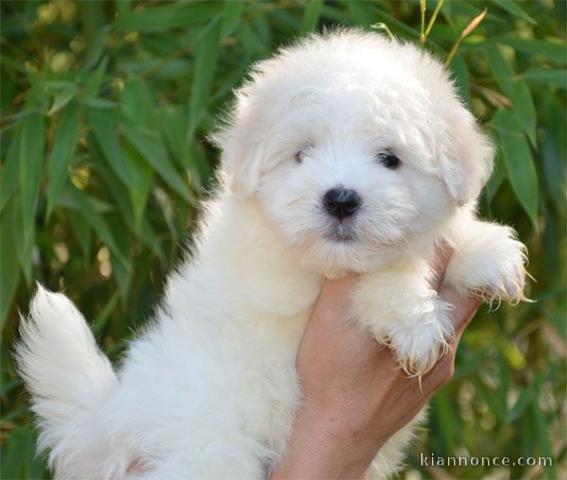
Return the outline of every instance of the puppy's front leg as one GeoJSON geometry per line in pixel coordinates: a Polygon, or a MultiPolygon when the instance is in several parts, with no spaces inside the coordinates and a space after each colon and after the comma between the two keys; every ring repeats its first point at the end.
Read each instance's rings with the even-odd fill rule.
{"type": "Polygon", "coordinates": [[[429,281],[431,275],[426,261],[420,261],[415,264],[400,268],[386,270],[364,276],[359,283],[354,293],[353,312],[355,318],[376,337],[377,341],[389,346],[393,351],[400,366],[411,375],[421,376],[433,367],[447,346],[447,340],[452,332],[450,314],[451,306],[440,300],[435,290],[431,288],[429,281]]]}
{"type": "Polygon", "coordinates": [[[513,304],[525,299],[524,292],[526,271],[525,266],[527,259],[526,247],[516,239],[516,233],[512,228],[493,223],[483,222],[471,219],[464,228],[459,229],[449,240],[454,245],[454,252],[445,275],[445,280],[454,287],[463,295],[477,295],[487,301],[500,300],[511,301],[513,304]]]}

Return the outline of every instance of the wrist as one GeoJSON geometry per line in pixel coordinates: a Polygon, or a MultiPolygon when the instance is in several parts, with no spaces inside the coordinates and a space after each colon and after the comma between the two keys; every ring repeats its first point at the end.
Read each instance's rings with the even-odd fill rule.
{"type": "Polygon", "coordinates": [[[316,428],[329,448],[335,448],[339,450],[355,449],[359,452],[363,450],[377,451],[389,438],[383,428],[384,420],[380,418],[380,413],[383,409],[378,396],[365,398],[354,392],[336,392],[332,395],[306,395],[297,412],[296,419],[309,424],[316,428]]]}
{"type": "Polygon", "coordinates": [[[328,479],[349,478],[362,478],[375,454],[374,441],[368,442],[361,433],[360,424],[350,421],[357,416],[350,411],[345,411],[338,402],[329,402],[306,400],[299,406],[295,417],[292,436],[289,443],[287,452],[272,478],[324,478],[328,479]]]}

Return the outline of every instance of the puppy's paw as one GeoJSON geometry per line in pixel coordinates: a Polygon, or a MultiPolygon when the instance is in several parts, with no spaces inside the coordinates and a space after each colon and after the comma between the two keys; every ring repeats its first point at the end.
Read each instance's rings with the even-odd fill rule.
{"type": "Polygon", "coordinates": [[[466,243],[456,248],[446,273],[446,280],[462,294],[467,295],[474,294],[489,302],[502,300],[516,303],[527,299],[524,294],[526,271],[527,254],[526,247],[516,239],[515,231],[509,227],[479,222],[475,224],[471,235],[466,243]]]}
{"type": "Polygon", "coordinates": [[[524,245],[518,241],[511,240],[508,246],[508,250],[506,255],[495,261],[494,273],[486,287],[487,295],[486,300],[490,301],[497,300],[504,300],[516,304],[520,302],[528,300],[524,293],[527,273],[525,269],[527,258],[526,249],[524,245]]]}
{"type": "Polygon", "coordinates": [[[452,327],[446,306],[436,300],[436,307],[434,312],[424,315],[422,321],[410,327],[396,328],[390,333],[389,344],[395,354],[398,363],[403,370],[410,375],[420,377],[429,371],[437,362],[441,355],[447,352],[449,346],[447,342],[452,333],[452,327]]]}

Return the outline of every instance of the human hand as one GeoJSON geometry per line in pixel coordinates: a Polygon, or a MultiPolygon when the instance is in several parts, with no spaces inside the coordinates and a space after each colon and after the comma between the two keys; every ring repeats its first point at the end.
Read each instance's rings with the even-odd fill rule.
{"type": "Polygon", "coordinates": [[[358,279],[354,276],[326,282],[317,301],[299,348],[296,362],[302,388],[303,400],[296,413],[292,435],[286,456],[271,478],[361,478],[382,445],[420,411],[434,392],[447,383],[453,375],[456,350],[462,334],[480,305],[480,301],[462,297],[451,287],[443,283],[443,276],[452,252],[445,246],[438,250],[434,267],[436,273],[434,286],[444,301],[455,306],[454,316],[454,336],[449,340],[450,350],[421,380],[409,377],[397,366],[391,352],[379,344],[369,335],[348,319],[348,292],[358,279]]]}

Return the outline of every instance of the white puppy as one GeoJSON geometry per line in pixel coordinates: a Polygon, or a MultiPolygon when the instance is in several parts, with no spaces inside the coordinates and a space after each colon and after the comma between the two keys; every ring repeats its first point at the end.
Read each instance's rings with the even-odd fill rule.
{"type": "MultiPolygon", "coordinates": [[[[170,276],[164,298],[148,331],[132,343],[118,374],[97,347],[86,322],[66,297],[40,289],[31,305],[30,319],[24,322],[17,356],[40,422],[40,448],[48,448],[57,479],[110,479],[257,478],[265,477],[284,453],[300,391],[294,364],[299,341],[323,280],[352,271],[362,275],[353,299],[353,319],[394,350],[401,366],[413,374],[422,374],[434,364],[451,334],[450,307],[439,300],[429,284],[431,273],[428,264],[434,245],[444,239],[456,249],[445,279],[464,294],[478,293],[487,299],[520,301],[523,297],[525,250],[511,228],[475,219],[475,202],[491,170],[493,148],[459,100],[443,66],[418,48],[376,35],[349,30],[310,38],[255,66],[248,83],[238,90],[235,110],[215,139],[223,151],[220,188],[216,198],[208,203],[193,257],[170,276]],[[131,464],[145,464],[145,473],[127,473],[131,464]]],[[[399,464],[412,427],[406,427],[383,448],[371,468],[375,476],[390,476],[399,464]]]]}

